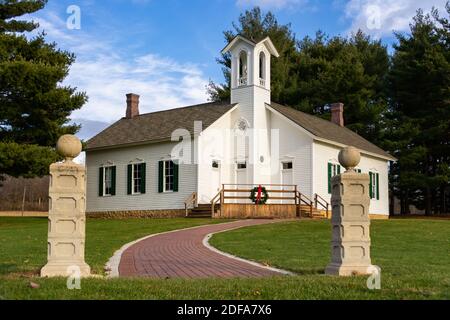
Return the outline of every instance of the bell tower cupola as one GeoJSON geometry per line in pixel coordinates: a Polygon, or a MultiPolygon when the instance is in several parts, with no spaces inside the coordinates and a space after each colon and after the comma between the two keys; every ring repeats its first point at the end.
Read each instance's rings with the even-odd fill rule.
{"type": "Polygon", "coordinates": [[[246,159],[249,161],[244,182],[252,184],[267,184],[271,183],[272,156],[271,147],[277,143],[271,144],[272,134],[270,121],[271,113],[267,106],[271,104],[271,56],[279,57],[279,53],[268,36],[257,43],[238,34],[223,50],[222,54],[229,53],[231,60],[231,103],[238,105],[231,116],[235,123],[244,123],[246,128],[245,133],[245,140],[248,144],[244,142],[246,159]]]}
{"type": "Polygon", "coordinates": [[[231,57],[231,103],[240,103],[244,102],[238,97],[242,95],[243,91],[250,91],[246,94],[257,94],[254,88],[258,88],[267,92],[263,94],[268,101],[263,101],[270,104],[270,93],[271,79],[270,69],[272,55],[279,58],[279,53],[268,36],[259,42],[252,41],[242,36],[238,35],[222,50],[222,53],[230,53],[231,57]],[[251,90],[244,90],[247,88],[252,88],[251,90]]]}

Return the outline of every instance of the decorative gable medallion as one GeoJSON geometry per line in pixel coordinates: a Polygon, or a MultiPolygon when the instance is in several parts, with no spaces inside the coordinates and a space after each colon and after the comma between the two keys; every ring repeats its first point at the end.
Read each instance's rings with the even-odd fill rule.
{"type": "Polygon", "coordinates": [[[242,132],[246,132],[249,127],[249,124],[247,120],[245,118],[241,118],[237,121],[236,128],[242,132]]]}

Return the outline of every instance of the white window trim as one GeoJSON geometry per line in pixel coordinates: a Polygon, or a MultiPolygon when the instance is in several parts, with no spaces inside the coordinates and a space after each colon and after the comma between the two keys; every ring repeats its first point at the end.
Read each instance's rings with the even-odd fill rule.
{"type": "MultiPolygon", "coordinates": [[[[163,162],[163,193],[174,193],[174,190],[167,190],[166,187],[166,163],[168,162],[172,162],[174,165],[175,167],[175,160],[171,159],[164,159],[163,162]]],[[[174,177],[174,175],[172,172],[172,176],[174,177]]],[[[173,184],[172,187],[173,189],[173,184]]]]}
{"type": "Polygon", "coordinates": [[[372,176],[372,180],[371,189],[373,197],[371,197],[371,200],[376,201],[380,201],[381,199],[381,195],[379,200],[378,198],[377,200],[377,189],[380,190],[380,186],[378,184],[377,186],[376,176],[377,174],[380,178],[380,173],[375,169],[370,169],[369,171],[369,175],[371,172],[372,176]]]}
{"type": "MultiPolygon", "coordinates": [[[[102,166],[103,170],[103,197],[111,197],[114,195],[110,194],[106,194],[106,169],[108,168],[112,168],[115,166],[111,164],[110,165],[106,165],[102,166]]],[[[111,184],[112,182],[112,176],[111,178],[111,184]]]]}
{"type": "Polygon", "coordinates": [[[260,86],[265,88],[267,83],[266,78],[267,80],[266,71],[267,64],[266,61],[266,53],[263,51],[265,50],[261,50],[258,57],[258,70],[259,84],[260,86]]]}
{"type": "Polygon", "coordinates": [[[281,162],[282,166],[281,168],[283,173],[284,172],[293,171],[294,169],[294,161],[290,160],[285,160],[281,162]],[[284,169],[284,164],[289,164],[287,163],[292,163],[292,168],[290,169],[284,169]]]}
{"type": "Polygon", "coordinates": [[[137,163],[131,163],[132,167],[131,178],[131,185],[132,183],[131,190],[132,191],[131,195],[142,195],[142,193],[140,192],[135,192],[134,187],[134,177],[135,167],[136,165],[140,165],[144,164],[144,162],[141,162],[137,163]]]}
{"type": "Polygon", "coordinates": [[[248,85],[249,81],[249,75],[250,77],[249,70],[249,57],[250,55],[248,51],[243,49],[243,50],[240,51],[237,60],[238,60],[237,77],[237,87],[243,87],[248,85]],[[247,67],[247,76],[241,75],[241,69],[242,67],[241,62],[241,58],[244,52],[245,54],[246,59],[245,63],[247,67]]]}
{"type": "Polygon", "coordinates": [[[337,169],[339,165],[337,164],[331,164],[333,165],[332,170],[333,168],[332,172],[333,170],[332,175],[333,177],[338,175],[338,169],[337,169]]]}
{"type": "MultiPolygon", "coordinates": [[[[329,162],[332,166],[332,177],[334,177],[338,175],[338,171],[337,169],[339,165],[340,167],[340,163],[339,163],[335,161],[329,161],[329,162]]],[[[342,169],[341,172],[342,174],[342,169]]]]}
{"type": "Polygon", "coordinates": [[[212,170],[216,171],[220,170],[221,166],[221,162],[222,161],[213,159],[211,162],[211,166],[212,170]],[[216,169],[213,165],[214,162],[217,162],[218,163],[218,167],[216,169]]]}
{"type": "Polygon", "coordinates": [[[248,165],[247,161],[237,161],[236,164],[236,171],[246,171],[248,169],[248,165]],[[244,168],[239,168],[240,163],[241,164],[245,164],[247,166],[244,168]]]}
{"type": "MultiPolygon", "coordinates": [[[[331,179],[338,175],[339,173],[337,172],[343,173],[345,169],[343,169],[339,162],[335,159],[329,159],[327,163],[327,171],[330,163],[332,167],[331,177],[330,177],[331,179]],[[337,167],[341,167],[340,170],[341,171],[338,171],[337,167]]],[[[329,192],[328,191],[329,196],[332,192],[332,190],[328,189],[329,192]]],[[[328,188],[330,187],[330,180],[328,183],[328,188]]],[[[328,172],[327,173],[328,175],[328,172]]],[[[332,186],[331,187],[332,189],[332,186]]]]}

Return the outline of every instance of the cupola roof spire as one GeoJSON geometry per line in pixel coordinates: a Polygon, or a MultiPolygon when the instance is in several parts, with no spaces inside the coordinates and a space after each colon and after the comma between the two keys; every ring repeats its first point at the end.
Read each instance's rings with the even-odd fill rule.
{"type": "Polygon", "coordinates": [[[256,42],[252,41],[241,35],[237,35],[221,52],[223,55],[233,49],[233,47],[241,41],[245,42],[250,45],[250,46],[255,47],[260,44],[264,43],[269,51],[272,55],[278,58],[280,56],[278,51],[273,43],[270,38],[271,37],[267,37],[262,40],[258,42],[256,42]]]}

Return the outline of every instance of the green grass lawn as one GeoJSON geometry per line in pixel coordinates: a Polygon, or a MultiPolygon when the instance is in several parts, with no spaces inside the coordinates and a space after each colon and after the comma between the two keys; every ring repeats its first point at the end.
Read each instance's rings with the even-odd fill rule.
{"type": "MultiPolygon", "coordinates": [[[[330,226],[328,221],[303,221],[251,227],[220,234],[213,237],[211,243],[220,249],[246,258],[294,271],[300,275],[262,279],[153,280],[147,279],[82,279],[82,290],[67,290],[65,279],[40,279],[36,274],[46,262],[47,219],[0,218],[0,299],[435,299],[450,299],[450,221],[407,220],[375,221],[372,225],[372,262],[382,267],[382,291],[367,290],[365,277],[342,278],[326,276],[322,274],[330,258],[330,226]],[[40,288],[32,290],[29,286],[30,281],[38,283],[40,288]]],[[[215,223],[223,221],[176,219],[128,219],[124,220],[88,220],[86,258],[95,273],[102,274],[104,265],[114,252],[126,243],[150,234],[209,223],[215,223]]]]}
{"type": "MultiPolygon", "coordinates": [[[[104,274],[104,266],[116,250],[120,249],[123,245],[151,234],[208,224],[218,223],[223,221],[208,219],[124,219],[112,220],[88,219],[86,230],[86,261],[91,267],[93,273],[104,274]]],[[[21,274],[27,274],[32,275],[38,273],[41,267],[47,263],[47,218],[0,218],[0,275],[21,274]]]]}
{"type": "MultiPolygon", "coordinates": [[[[373,221],[371,228],[372,245],[371,250],[372,263],[381,267],[382,271],[382,290],[373,293],[373,297],[380,298],[439,298],[450,299],[450,221],[434,220],[392,220],[388,221],[373,221]]],[[[306,221],[253,227],[216,235],[211,241],[212,245],[222,250],[242,257],[289,270],[308,278],[317,281],[318,289],[321,284],[326,283],[319,290],[327,290],[327,286],[332,287],[338,283],[351,285],[355,279],[357,284],[354,292],[346,292],[352,297],[356,297],[358,289],[364,289],[366,282],[366,278],[344,279],[338,281],[333,277],[323,276],[324,269],[330,261],[330,226],[328,222],[306,221]]]]}

